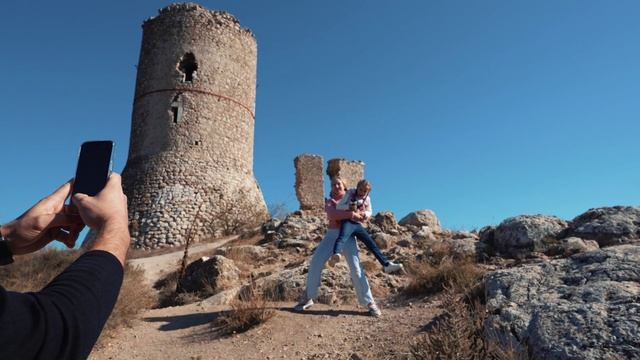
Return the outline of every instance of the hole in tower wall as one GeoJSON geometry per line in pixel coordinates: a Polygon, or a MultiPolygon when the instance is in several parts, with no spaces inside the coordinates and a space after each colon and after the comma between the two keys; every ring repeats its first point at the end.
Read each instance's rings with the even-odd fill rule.
{"type": "Polygon", "coordinates": [[[177,124],[181,121],[182,117],[183,110],[182,103],[181,94],[177,94],[173,99],[171,103],[170,109],[173,122],[177,124]]]}
{"type": "Polygon", "coordinates": [[[195,78],[198,67],[194,54],[189,52],[184,55],[180,61],[178,68],[183,74],[183,82],[192,82],[195,78]]]}

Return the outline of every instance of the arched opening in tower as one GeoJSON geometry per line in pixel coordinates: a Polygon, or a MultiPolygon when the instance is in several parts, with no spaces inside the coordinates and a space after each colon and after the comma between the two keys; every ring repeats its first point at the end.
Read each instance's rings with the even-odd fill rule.
{"type": "Polygon", "coordinates": [[[181,93],[178,93],[173,99],[171,103],[171,110],[172,118],[174,123],[179,123],[182,117],[182,111],[183,113],[182,104],[181,93]]]}
{"type": "Polygon", "coordinates": [[[185,82],[192,82],[195,76],[198,66],[194,54],[189,52],[184,55],[180,61],[178,69],[183,73],[185,82]]]}

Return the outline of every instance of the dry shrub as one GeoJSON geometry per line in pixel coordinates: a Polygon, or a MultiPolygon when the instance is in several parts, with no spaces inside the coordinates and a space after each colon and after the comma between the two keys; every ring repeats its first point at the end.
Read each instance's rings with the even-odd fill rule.
{"type": "Polygon", "coordinates": [[[156,302],[156,295],[152,288],[145,283],[144,272],[142,268],[133,266],[127,263],[125,269],[123,283],[116,303],[113,311],[105,325],[101,338],[105,336],[108,337],[113,335],[117,329],[124,327],[131,327],[136,320],[141,312],[152,307],[156,302]]]}
{"type": "Polygon", "coordinates": [[[39,291],[80,256],[81,252],[74,250],[61,250],[50,248],[28,255],[16,257],[15,262],[11,265],[0,267],[0,277],[2,280],[2,285],[8,290],[20,292],[39,291]]]}
{"type": "Polygon", "coordinates": [[[528,359],[524,346],[500,342],[497,336],[486,336],[484,329],[484,323],[487,317],[486,308],[477,300],[470,304],[453,289],[447,288],[443,295],[442,304],[445,312],[435,320],[428,333],[422,337],[412,345],[410,350],[414,359],[422,360],[437,359],[496,359],[505,360],[528,359]]]}
{"type": "Polygon", "coordinates": [[[226,336],[247,331],[248,330],[267,321],[275,315],[274,311],[267,308],[267,301],[264,295],[258,291],[256,284],[252,281],[251,285],[243,289],[238,297],[231,305],[231,309],[215,319],[212,324],[215,334],[219,336],[226,336]]]}
{"type": "MultiPolygon", "coordinates": [[[[270,301],[296,301],[300,298],[302,294],[303,288],[294,288],[287,283],[276,280],[270,280],[262,283],[262,295],[265,300],[270,301]]],[[[247,287],[254,287],[253,283],[247,287]]]]}
{"type": "Polygon", "coordinates": [[[439,241],[430,241],[426,247],[423,254],[426,258],[427,262],[433,265],[437,265],[446,259],[450,258],[451,254],[451,247],[446,243],[439,241]]]}
{"type": "Polygon", "coordinates": [[[176,289],[179,273],[178,271],[172,271],[163,278],[156,282],[153,287],[158,291],[156,308],[161,308],[175,306],[180,306],[190,304],[204,299],[208,296],[199,293],[189,292],[182,292],[176,293],[176,289]]]}
{"type": "Polygon", "coordinates": [[[458,260],[454,260],[450,258],[444,258],[439,264],[433,265],[428,262],[416,262],[409,264],[408,271],[410,278],[410,282],[405,289],[405,292],[410,295],[429,295],[441,292],[446,287],[450,287],[457,292],[465,291],[477,287],[485,271],[475,263],[467,259],[458,260]]]}
{"type": "Polygon", "coordinates": [[[233,260],[236,264],[239,263],[251,263],[255,261],[243,248],[232,247],[219,254],[222,255],[229,259],[233,260]]]}

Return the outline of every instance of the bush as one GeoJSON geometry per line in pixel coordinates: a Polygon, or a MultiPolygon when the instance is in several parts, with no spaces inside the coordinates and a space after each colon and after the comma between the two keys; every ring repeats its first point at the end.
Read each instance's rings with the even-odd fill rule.
{"type": "Polygon", "coordinates": [[[485,271],[471,260],[453,260],[450,258],[445,258],[439,264],[434,265],[429,262],[414,262],[409,264],[408,269],[410,282],[405,289],[405,292],[410,295],[431,295],[443,291],[447,286],[456,292],[466,291],[474,288],[478,286],[485,271]]]}
{"type": "Polygon", "coordinates": [[[287,217],[290,212],[284,202],[280,202],[282,203],[272,203],[268,205],[268,211],[270,218],[274,218],[279,220],[283,220],[287,217]]]}
{"type": "Polygon", "coordinates": [[[267,308],[267,301],[263,295],[257,289],[254,281],[252,284],[241,291],[239,298],[231,304],[231,309],[215,319],[212,324],[215,333],[219,336],[226,336],[247,331],[248,330],[267,321],[275,315],[274,311],[267,308]]]}
{"type": "Polygon", "coordinates": [[[488,336],[484,331],[484,323],[487,317],[486,308],[477,300],[469,304],[465,297],[448,287],[443,296],[442,305],[445,311],[440,317],[436,318],[428,333],[415,342],[411,347],[410,351],[414,359],[420,360],[441,359],[502,359],[507,360],[528,359],[524,346],[512,344],[506,344],[499,341],[497,336],[488,336]]]}
{"type": "Polygon", "coordinates": [[[116,303],[114,309],[105,326],[101,338],[105,336],[110,337],[118,329],[122,327],[131,327],[134,321],[138,319],[138,315],[141,311],[152,308],[156,301],[156,296],[151,287],[145,284],[144,270],[138,267],[135,267],[127,263],[125,267],[125,273],[122,286],[116,303]]]}
{"type": "Polygon", "coordinates": [[[3,287],[8,290],[20,292],[39,291],[74,261],[80,256],[81,252],[74,250],[59,250],[50,248],[45,249],[28,255],[16,257],[15,262],[11,265],[0,267],[0,275],[3,287]]]}
{"type": "Polygon", "coordinates": [[[163,278],[154,284],[154,287],[158,292],[156,308],[161,308],[173,306],[180,306],[190,304],[206,298],[207,296],[202,294],[190,292],[182,292],[176,293],[176,289],[179,273],[179,271],[172,271],[163,278]]]}

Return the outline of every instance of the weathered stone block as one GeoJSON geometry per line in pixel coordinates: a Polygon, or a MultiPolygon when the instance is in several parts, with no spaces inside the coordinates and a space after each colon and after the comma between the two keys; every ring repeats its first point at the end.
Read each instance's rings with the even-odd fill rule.
{"type": "Polygon", "coordinates": [[[303,154],[298,156],[294,160],[294,164],[296,172],[296,181],[295,185],[296,195],[299,201],[301,210],[309,210],[315,212],[322,212],[324,208],[324,188],[323,159],[321,156],[309,154],[303,154]]]}
{"type": "Polygon", "coordinates": [[[348,188],[355,188],[358,182],[364,178],[364,170],[365,162],[357,160],[335,159],[328,160],[327,171],[327,175],[331,178],[337,175],[343,180],[348,188]]]}

